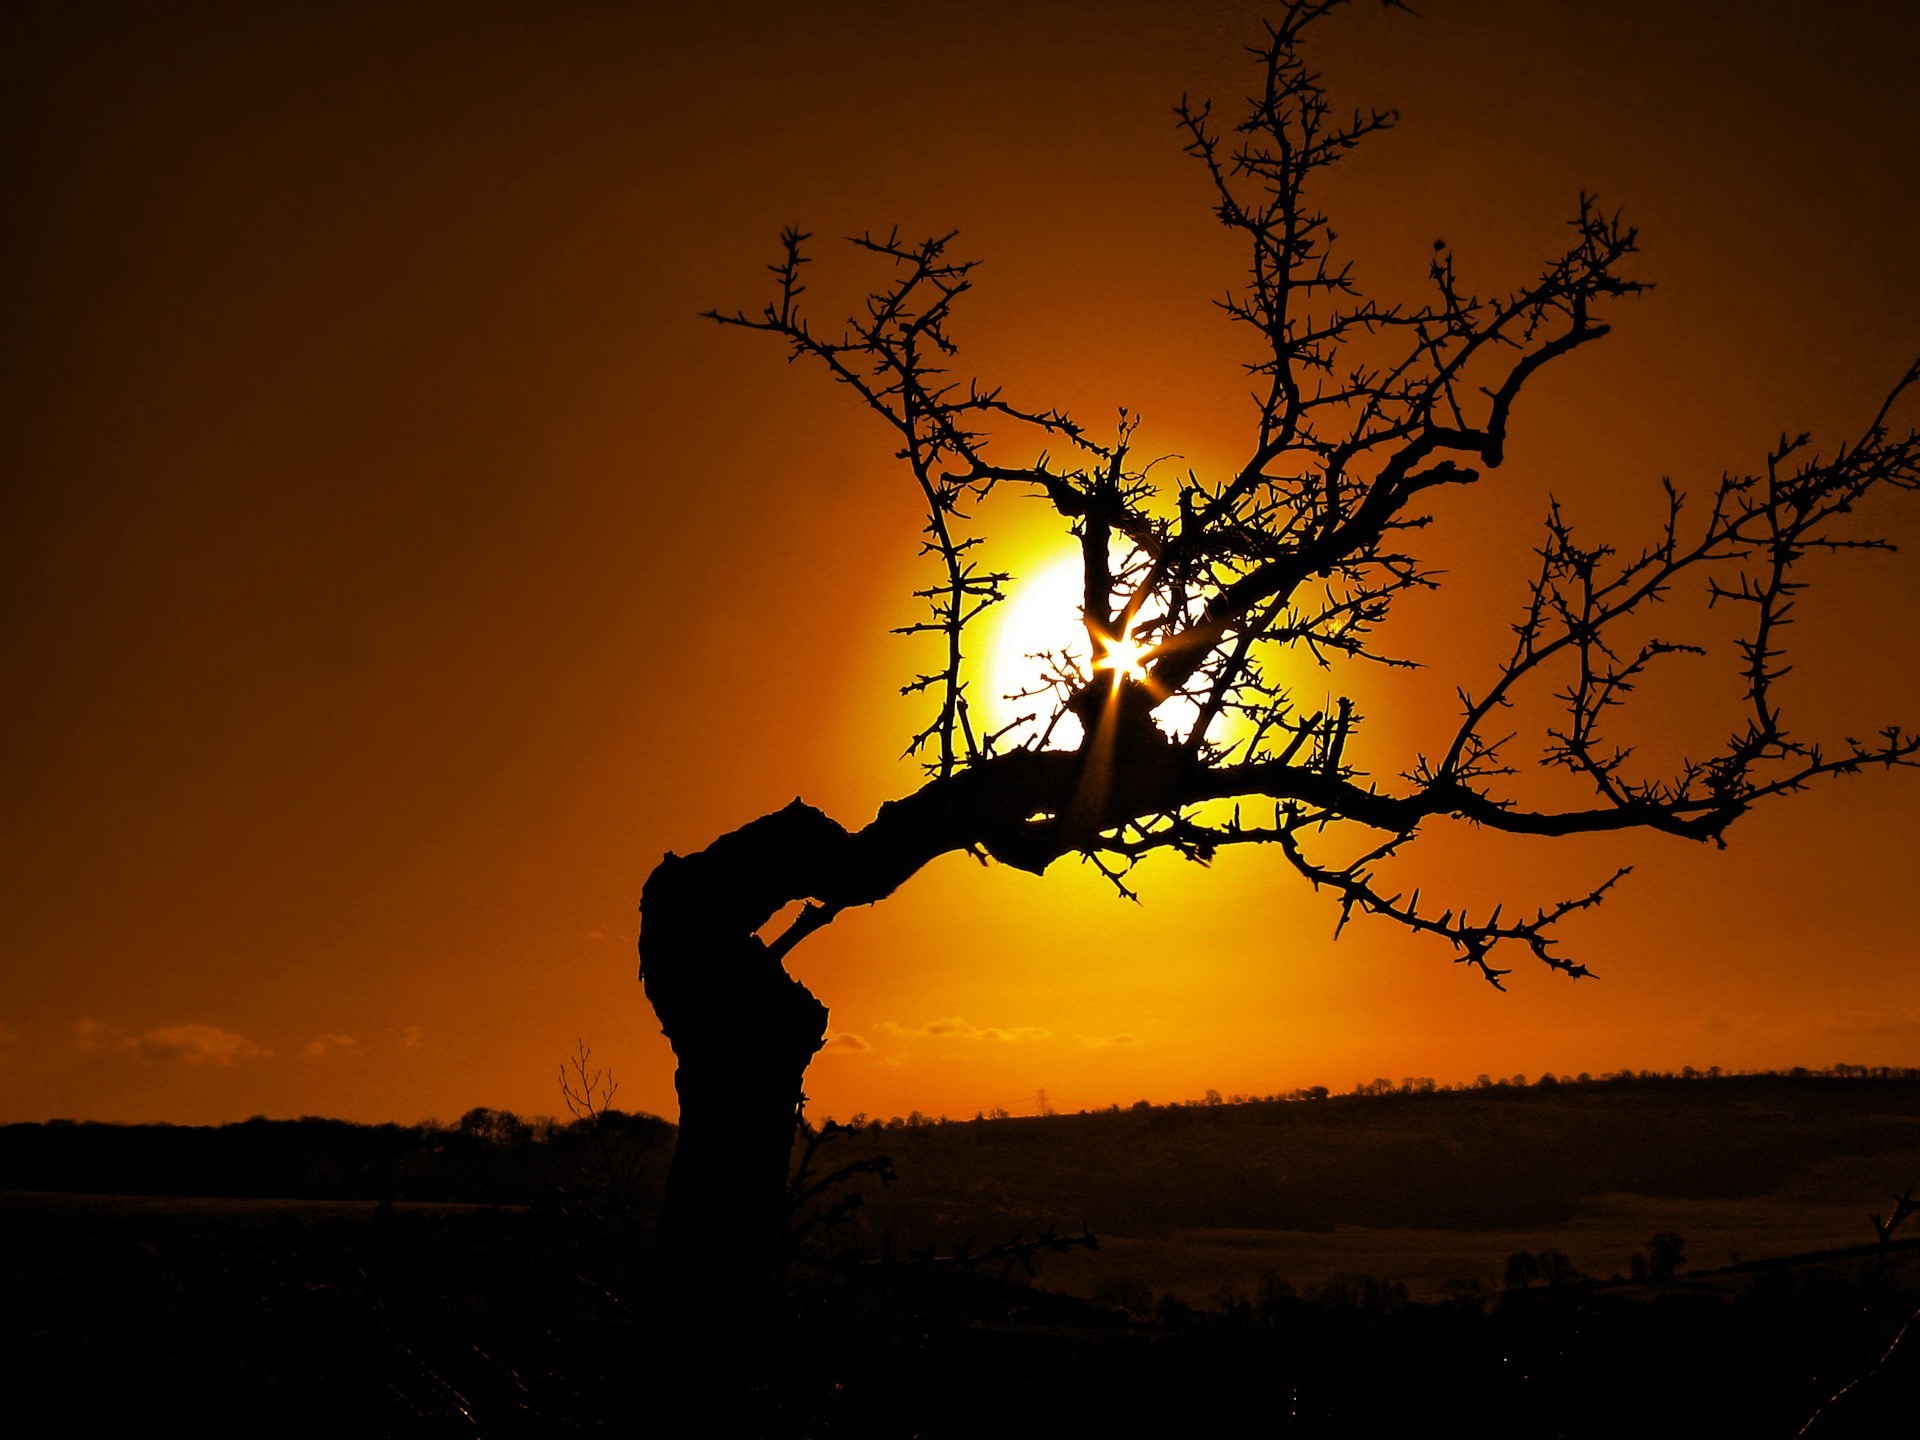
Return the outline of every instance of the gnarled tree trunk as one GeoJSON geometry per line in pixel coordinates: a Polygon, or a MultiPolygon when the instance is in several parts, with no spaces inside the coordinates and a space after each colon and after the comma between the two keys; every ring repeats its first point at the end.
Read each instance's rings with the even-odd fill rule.
{"type": "Polygon", "coordinates": [[[724,837],[698,855],[665,857],[646,882],[641,905],[641,976],[676,1056],[680,1127],[656,1239],[663,1280],[679,1304],[711,1302],[734,1311],[761,1306],[773,1295],[785,1236],[788,1165],[806,1066],[824,1042],[828,1012],[755,933],[786,904],[811,892],[821,846],[845,842],[842,828],[799,803],[724,837]]]}
{"type": "Polygon", "coordinates": [[[676,1307],[720,1306],[729,1316],[767,1307],[775,1296],[786,1231],[788,1171],[805,1067],[824,1042],[828,1011],[781,963],[793,945],[845,908],[884,899],[931,859],[952,850],[977,846],[1005,864],[1036,872],[1121,816],[1161,811],[1175,801],[1187,767],[1145,718],[1130,728],[1098,727],[1098,786],[1089,790],[1087,755],[1056,751],[1015,751],[989,758],[884,806],[870,824],[853,833],[801,800],[730,833],[694,855],[668,855],[648,877],[641,900],[641,977],[676,1056],[680,1127],[657,1238],[659,1268],[676,1307]],[[771,945],[756,932],[796,900],[813,902],[771,945]]]}

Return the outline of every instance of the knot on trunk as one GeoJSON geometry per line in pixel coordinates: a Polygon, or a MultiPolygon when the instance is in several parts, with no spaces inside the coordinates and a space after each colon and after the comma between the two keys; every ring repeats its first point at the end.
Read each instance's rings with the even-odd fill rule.
{"type": "Polygon", "coordinates": [[[823,1043],[828,1011],[806,987],[789,975],[755,933],[785,905],[825,890],[848,845],[847,831],[821,812],[798,801],[750,823],[691,856],[667,856],[648,878],[641,901],[641,980],[681,1061],[749,1056],[782,1069],[803,1066],[823,1043]]]}

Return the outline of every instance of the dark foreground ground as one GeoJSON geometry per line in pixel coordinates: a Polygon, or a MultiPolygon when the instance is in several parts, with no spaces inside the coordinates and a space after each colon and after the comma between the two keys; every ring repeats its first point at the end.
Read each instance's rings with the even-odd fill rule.
{"type": "Polygon", "coordinates": [[[845,1224],[813,1230],[794,1263],[794,1322],[745,1404],[723,1421],[682,1409],[731,1358],[651,1305],[645,1236],[670,1135],[641,1117],[540,1133],[485,1115],[451,1132],[260,1124],[209,1131],[15,1126],[0,1130],[0,1368],[13,1414],[55,1417],[10,1434],[106,1434],[187,1425],[197,1434],[392,1436],[760,1433],[808,1436],[1180,1435],[1793,1436],[1835,1391],[1859,1379],[1809,1435],[1911,1435],[1920,1411],[1920,1341],[1893,1343],[1920,1296],[1906,1245],[1878,1248],[1866,1215],[1920,1176],[1920,1082],[1811,1077],[1624,1083],[1148,1110],[858,1132],[821,1148],[819,1166],[890,1153],[899,1182],[857,1181],[821,1197],[870,1196],[845,1224]],[[1103,1248],[1035,1257],[1037,1277],[997,1244],[1021,1235],[1077,1236],[1087,1222],[1103,1248]]]}

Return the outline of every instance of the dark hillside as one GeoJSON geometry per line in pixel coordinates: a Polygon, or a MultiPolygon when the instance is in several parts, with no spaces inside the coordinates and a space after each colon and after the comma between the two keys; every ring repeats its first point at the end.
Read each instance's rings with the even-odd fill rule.
{"type": "MultiPolygon", "coordinates": [[[[897,1184],[863,1181],[864,1204],[830,1243],[874,1250],[990,1244],[1053,1226],[1091,1229],[1103,1240],[1100,1255],[1054,1264],[1047,1281],[1086,1293],[1125,1280],[1196,1301],[1276,1275],[1303,1284],[1357,1271],[1406,1281],[1416,1293],[1441,1294],[1451,1282],[1490,1284],[1514,1250],[1562,1250],[1586,1274],[1618,1273],[1656,1230],[1686,1235],[1696,1267],[1854,1245],[1865,1239],[1863,1215],[1920,1178],[1920,1076],[1849,1070],[1838,1074],[1626,1079],[1170,1106],[964,1122],[871,1124],[835,1139],[821,1157],[833,1165],[880,1154],[893,1158],[897,1184]]],[[[328,1120],[256,1121],[216,1128],[55,1124],[0,1127],[0,1191],[534,1205],[604,1183],[612,1159],[624,1200],[642,1225],[657,1203],[673,1127],[655,1117],[611,1115],[601,1124],[555,1125],[482,1109],[451,1127],[356,1126],[328,1120]]]]}
{"type": "MultiPolygon", "coordinates": [[[[1348,1226],[1478,1230],[1561,1224],[1595,1198],[1613,1193],[1692,1202],[1781,1197],[1849,1201],[1865,1177],[1873,1195],[1920,1165],[1920,1077],[1810,1074],[1684,1079],[1652,1078],[1152,1107],[962,1122],[871,1124],[834,1143],[835,1161],[881,1152],[894,1158],[900,1183],[872,1202],[900,1223],[971,1222],[989,1217],[1090,1224],[1096,1231],[1137,1232],[1193,1227],[1311,1230],[1348,1226]]],[[[665,1164],[673,1126],[653,1116],[610,1115],[603,1126],[525,1122],[505,1112],[473,1111],[455,1126],[363,1126],[316,1118],[195,1127],[54,1123],[0,1127],[0,1188],[132,1194],[530,1203],[570,1175],[602,1163],[596,1145],[611,1130],[651,1177],[665,1164]]]]}
{"type": "Polygon", "coordinates": [[[1697,1269],[1854,1246],[1872,1238],[1864,1216],[1920,1178],[1920,1076],[1850,1070],[1840,1074],[1630,1079],[1157,1107],[1029,1118],[865,1128],[836,1142],[836,1160],[881,1153],[893,1157],[899,1181],[884,1192],[872,1185],[848,1235],[854,1245],[949,1249],[1057,1226],[1095,1231],[1102,1249],[1053,1263],[1044,1282],[1086,1295],[1149,1291],[1204,1305],[1279,1280],[1318,1286],[1358,1273],[1388,1278],[1427,1298],[1497,1286],[1513,1253],[1558,1252],[1575,1271],[1600,1278],[1624,1273],[1655,1232],[1679,1232],[1697,1269]]]}
{"type": "Polygon", "coordinates": [[[672,1125],[655,1117],[610,1112],[596,1123],[527,1123],[505,1111],[474,1110],[453,1126],[365,1126],[314,1117],[284,1122],[259,1119],[218,1127],[53,1123],[0,1126],[0,1189],[102,1194],[508,1204],[532,1204],[617,1162],[642,1193],[657,1194],[671,1149],[672,1125]]]}
{"type": "Polygon", "coordinates": [[[1728,1201],[1784,1194],[1845,1200],[1862,1171],[1877,1177],[1870,1195],[1920,1169],[1920,1080],[1763,1076],[1691,1080],[1652,1079],[1166,1107],[863,1131],[846,1148],[890,1153],[901,1176],[886,1208],[931,1216],[959,1212],[1084,1220],[1099,1232],[1188,1227],[1312,1230],[1341,1226],[1483,1229],[1546,1226],[1566,1221],[1586,1202],[1610,1192],[1677,1200],[1728,1201]]]}
{"type": "MultiPolygon", "coordinates": [[[[1260,1414],[1282,1433],[1333,1438],[1422,1433],[1436,1413],[1473,1414],[1475,1433],[1518,1440],[1609,1440],[1613,1435],[1792,1434],[1825,1396],[1864,1372],[1918,1300],[1907,1243],[1874,1261],[1865,1214],[1920,1177],[1920,1076],[1846,1075],[1633,1080],[1129,1109],[1094,1114],[872,1127],[832,1140],[818,1158],[830,1167],[885,1152],[900,1176],[890,1189],[869,1178],[849,1223],[813,1232],[793,1268],[796,1327],[790,1365],[765,1392],[767,1435],[927,1436],[1229,1433],[1231,1414],[1260,1414]],[[955,1252],[1087,1221],[1101,1248],[1044,1258],[1035,1290],[1015,1270],[954,1264],[955,1252]]],[[[208,1434],[562,1435],[626,1433],[632,1398],[665,1384],[650,1296],[649,1232],[672,1127],[648,1116],[561,1126],[476,1110],[452,1128],[257,1121],[214,1129],[56,1124],[0,1128],[0,1286],[20,1323],[0,1374],[23,1401],[82,1406],[80,1429],[132,1428],[158,1414],[192,1415],[208,1434]]],[[[1851,1404],[1852,1434],[1898,1434],[1920,1380],[1904,1351],[1851,1404]]]]}

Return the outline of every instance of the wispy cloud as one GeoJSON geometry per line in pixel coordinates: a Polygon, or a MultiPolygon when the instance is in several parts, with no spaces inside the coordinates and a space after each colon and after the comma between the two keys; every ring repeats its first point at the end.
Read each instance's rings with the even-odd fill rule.
{"type": "Polygon", "coordinates": [[[96,1020],[89,1018],[81,1018],[74,1025],[74,1042],[77,1049],[84,1051],[92,1051],[99,1048],[105,1036],[106,1027],[96,1020]]]}
{"type": "Polygon", "coordinates": [[[342,1034],[324,1033],[316,1036],[303,1047],[303,1054],[312,1057],[320,1057],[336,1050],[344,1050],[354,1047],[357,1042],[353,1036],[342,1034]]]}
{"type": "Polygon", "coordinates": [[[401,1030],[399,1042],[402,1048],[415,1049],[420,1046],[424,1038],[424,1031],[422,1027],[417,1025],[408,1025],[401,1030]]]}
{"type": "Polygon", "coordinates": [[[829,1052],[837,1050],[855,1052],[869,1052],[872,1047],[863,1037],[851,1032],[837,1032],[827,1038],[824,1049],[829,1052]]]}
{"type": "Polygon", "coordinates": [[[905,1038],[934,1038],[997,1042],[1023,1042],[1050,1039],[1052,1031],[1037,1026],[993,1027],[976,1026],[960,1015],[931,1021],[919,1027],[907,1027],[892,1021],[883,1022],[878,1028],[887,1035],[905,1038]]]}
{"type": "Polygon", "coordinates": [[[243,1036],[216,1026],[200,1023],[189,1023],[175,1026],[157,1027],[120,1041],[118,1048],[136,1053],[142,1060],[175,1062],[184,1064],[229,1066],[241,1060],[268,1057],[272,1052],[243,1036]]]}
{"type": "Polygon", "coordinates": [[[1091,1036],[1076,1034],[1073,1038],[1082,1045],[1091,1048],[1101,1048],[1134,1044],[1136,1039],[1132,1035],[1124,1033],[1110,1036],[1091,1036]]]}

